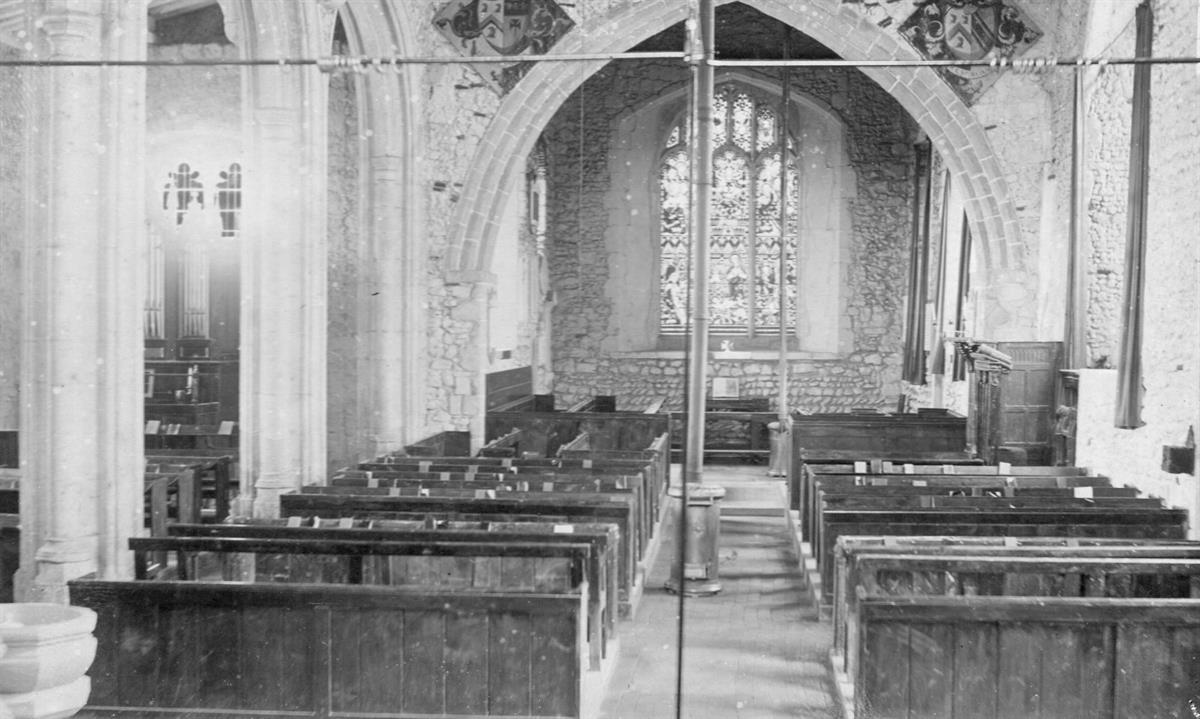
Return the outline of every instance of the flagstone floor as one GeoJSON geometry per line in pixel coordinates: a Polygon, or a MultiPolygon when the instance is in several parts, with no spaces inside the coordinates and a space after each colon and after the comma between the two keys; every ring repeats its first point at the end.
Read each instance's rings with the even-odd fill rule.
{"type": "Polygon", "coordinates": [[[634,621],[621,627],[619,654],[599,712],[600,719],[636,719],[680,716],[689,719],[835,719],[840,715],[826,662],[832,639],[830,622],[818,622],[816,609],[805,597],[787,526],[782,480],[766,477],[766,466],[705,465],[703,482],[725,487],[718,550],[719,594],[683,599],[683,663],[681,706],[676,701],[680,597],[664,589],[677,549],[673,540],[674,516],[668,511],[660,546],[634,621]]]}

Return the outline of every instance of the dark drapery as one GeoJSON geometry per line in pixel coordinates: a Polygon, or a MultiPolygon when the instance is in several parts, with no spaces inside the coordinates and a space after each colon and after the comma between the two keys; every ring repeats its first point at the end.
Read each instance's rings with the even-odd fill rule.
{"type": "MultiPolygon", "coordinates": [[[[1144,390],[1142,383],[1143,298],[1144,294],[1149,164],[1151,87],[1151,65],[1137,63],[1134,70],[1125,274],[1121,349],[1118,368],[1118,388],[1115,425],[1121,428],[1135,428],[1142,425],[1141,413],[1144,390]]],[[[1149,2],[1141,2],[1136,11],[1136,57],[1150,57],[1152,52],[1153,15],[1149,2]]]]}
{"type": "MultiPolygon", "coordinates": [[[[961,336],[965,329],[965,306],[969,296],[970,262],[972,247],[972,236],[967,216],[964,211],[962,219],[961,242],[961,251],[958,270],[958,295],[956,299],[955,322],[955,330],[957,335],[961,336]]],[[[965,357],[957,350],[953,358],[952,381],[963,381],[967,379],[967,371],[965,357]]]]}
{"type": "Polygon", "coordinates": [[[953,222],[950,216],[949,208],[951,195],[951,174],[947,171],[943,174],[942,197],[940,207],[941,218],[939,240],[939,257],[933,285],[935,294],[934,321],[934,343],[929,362],[931,375],[945,375],[946,314],[947,298],[945,293],[947,274],[947,256],[953,222]]]}
{"type": "Polygon", "coordinates": [[[916,146],[916,164],[914,182],[912,245],[909,273],[908,306],[903,363],[903,379],[911,384],[926,385],[925,330],[925,309],[928,279],[932,157],[932,144],[927,140],[916,146]]]}

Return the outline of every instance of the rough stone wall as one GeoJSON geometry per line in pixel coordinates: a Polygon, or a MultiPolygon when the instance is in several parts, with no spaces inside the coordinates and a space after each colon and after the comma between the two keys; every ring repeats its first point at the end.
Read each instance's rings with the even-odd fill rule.
{"type": "MultiPolygon", "coordinates": [[[[486,334],[486,303],[493,277],[447,278],[444,273],[447,262],[445,241],[476,146],[482,141],[500,98],[469,65],[430,66],[425,72],[424,94],[427,98],[422,104],[428,134],[423,161],[430,193],[426,216],[430,253],[425,279],[428,290],[427,311],[427,343],[429,362],[426,397],[428,431],[470,429],[475,407],[480,405],[485,391],[483,357],[478,346],[486,334]],[[478,280],[484,283],[478,293],[473,286],[478,280]]],[[[444,53],[444,41],[432,31],[422,36],[430,52],[444,53]]]]}
{"type": "MultiPolygon", "coordinates": [[[[21,338],[21,251],[24,234],[23,230],[24,142],[23,72],[15,67],[0,68],[0,114],[0,145],[4,158],[0,165],[0,343],[5,349],[0,352],[0,429],[18,429],[20,412],[19,401],[21,338]]],[[[0,60],[20,60],[20,53],[0,44],[0,60]]]]}
{"type": "MultiPolygon", "coordinates": [[[[1120,315],[1123,298],[1127,211],[1133,68],[1123,65],[1092,75],[1088,97],[1087,141],[1088,213],[1088,325],[1087,329],[1088,367],[1114,367],[1120,350],[1121,319],[1120,315]]],[[[1123,57],[1132,56],[1134,51],[1133,27],[1131,26],[1112,42],[1105,54],[1123,57]]]]}
{"type": "MultiPolygon", "coordinates": [[[[1143,350],[1144,426],[1135,430],[1120,430],[1112,427],[1116,387],[1115,372],[1081,373],[1079,428],[1077,454],[1080,463],[1113,476],[1114,482],[1135,484],[1144,491],[1166,498],[1171,504],[1197,509],[1196,479],[1192,476],[1167,474],[1160,469],[1163,445],[1182,445],[1200,413],[1200,343],[1194,311],[1200,300],[1200,251],[1194,238],[1200,223],[1200,208],[1194,189],[1200,181],[1200,124],[1195,108],[1200,107],[1200,79],[1194,66],[1158,66],[1153,69],[1148,237],[1143,350]]],[[[1155,56],[1196,56],[1199,7],[1194,0],[1160,0],[1155,3],[1155,56]]],[[[1115,165],[1127,167],[1127,143],[1122,149],[1112,148],[1115,165]]],[[[1127,104],[1122,118],[1112,118],[1119,129],[1128,125],[1127,104]]],[[[1092,308],[1108,321],[1107,306],[1092,308]]],[[[1119,334],[1114,334],[1113,352],[1119,347],[1119,334]]],[[[1194,515],[1191,523],[1195,537],[1198,524],[1194,515]]],[[[1125,200],[1123,189],[1120,195],[1122,214],[1125,200]]],[[[1118,226],[1123,239],[1124,218],[1118,226]]]]}
{"type": "MultiPolygon", "coordinates": [[[[566,404],[593,394],[617,394],[619,407],[638,408],[657,398],[666,398],[670,407],[681,404],[684,386],[684,360],[681,352],[609,353],[603,349],[604,338],[614,332],[612,307],[604,292],[610,270],[604,241],[609,210],[604,204],[611,182],[609,157],[616,121],[634,108],[682,86],[686,78],[679,68],[645,61],[611,66],[592,78],[566,102],[543,134],[550,150],[549,233],[551,276],[558,302],[554,314],[555,395],[566,404]]],[[[914,126],[905,114],[879,87],[857,73],[841,77],[827,71],[793,72],[793,86],[837,111],[846,126],[846,151],[857,176],[857,195],[848,208],[851,224],[842,305],[843,325],[851,338],[849,351],[833,359],[799,358],[791,364],[790,402],[804,411],[836,411],[858,406],[892,407],[899,390],[903,313],[910,226],[914,126]]],[[[739,378],[743,395],[776,396],[777,355],[771,351],[739,353],[736,340],[733,354],[716,353],[709,376],[739,378]]],[[[657,315],[656,298],[645,311],[657,315]]]]}
{"type": "Polygon", "coordinates": [[[366,320],[359,314],[365,307],[362,274],[367,270],[361,227],[360,136],[358,102],[352,76],[347,74],[330,75],[328,138],[328,237],[327,434],[327,460],[331,468],[345,466],[358,459],[368,430],[362,402],[362,388],[371,382],[363,373],[361,362],[365,337],[361,329],[366,320]]]}

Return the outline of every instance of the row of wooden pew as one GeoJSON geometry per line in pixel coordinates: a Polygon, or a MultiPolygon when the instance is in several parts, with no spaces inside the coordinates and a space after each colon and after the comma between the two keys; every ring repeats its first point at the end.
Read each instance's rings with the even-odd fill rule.
{"type": "Polygon", "coordinates": [[[144,478],[145,516],[146,526],[153,536],[163,536],[168,523],[223,522],[230,514],[232,502],[237,495],[237,484],[235,474],[237,451],[228,449],[156,449],[147,451],[144,478]]]}
{"type": "Polygon", "coordinates": [[[798,544],[804,556],[813,595],[835,626],[831,665],[847,719],[882,719],[894,717],[1046,717],[1080,719],[1103,716],[1153,719],[1190,716],[1189,702],[1200,703],[1200,543],[1187,541],[1187,513],[1075,467],[982,466],[960,456],[949,462],[945,449],[861,448],[830,451],[809,438],[807,447],[795,453],[792,479],[798,544]]]}
{"type": "Polygon", "coordinates": [[[92,710],[157,717],[197,711],[219,717],[295,714],[314,716],[506,716],[581,717],[594,713],[613,661],[622,620],[634,613],[654,547],[669,465],[659,457],[668,451],[664,434],[633,448],[608,441],[604,432],[574,435],[559,457],[383,457],[335,472],[328,483],[281,495],[281,520],[167,524],[164,535],[132,539],[137,578],[124,582],[75,581],[70,586],[72,602],[97,609],[100,650],[93,668],[92,710]]]}

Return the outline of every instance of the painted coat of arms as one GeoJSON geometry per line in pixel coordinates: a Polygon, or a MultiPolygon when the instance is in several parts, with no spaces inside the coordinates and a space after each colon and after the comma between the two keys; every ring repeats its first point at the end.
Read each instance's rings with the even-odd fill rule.
{"type": "MultiPolygon", "coordinates": [[[[899,33],[927,59],[976,61],[1000,58],[1011,59],[1022,54],[1041,37],[1042,33],[1019,7],[1004,0],[926,0],[899,26],[899,33]]],[[[949,67],[937,69],[968,104],[972,104],[979,95],[994,83],[998,76],[991,67],[949,67]]]]}
{"type": "Polygon", "coordinates": [[[574,22],[554,0],[451,0],[435,15],[434,26],[463,54],[469,56],[491,55],[514,56],[527,53],[544,54],[564,35],[574,27],[574,22]]]}

